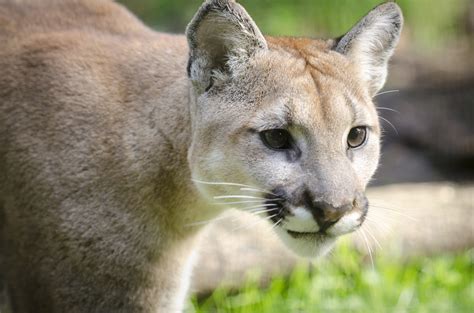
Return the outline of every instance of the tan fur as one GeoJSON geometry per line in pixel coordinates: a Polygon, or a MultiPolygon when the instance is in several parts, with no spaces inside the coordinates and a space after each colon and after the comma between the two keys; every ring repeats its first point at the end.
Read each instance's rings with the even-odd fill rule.
{"type": "Polygon", "coordinates": [[[152,32],[118,4],[107,1],[80,0],[14,1],[1,0],[0,6],[0,214],[2,265],[14,312],[181,312],[188,282],[190,257],[198,239],[199,222],[213,218],[228,206],[209,203],[219,192],[234,193],[228,187],[216,188],[190,180],[229,181],[270,189],[278,185],[302,185],[297,177],[313,177],[304,183],[335,205],[342,203],[356,191],[362,193],[377,164],[379,127],[370,92],[356,63],[333,49],[337,41],[282,38],[263,38],[243,9],[232,1],[214,0],[205,3],[188,29],[189,51],[185,37],[152,32]],[[285,112],[309,139],[300,168],[274,160],[255,134],[251,136],[247,130],[283,117],[277,112],[285,112]],[[366,158],[360,156],[356,170],[338,148],[354,117],[350,105],[357,105],[360,114],[373,130],[366,158]],[[201,28],[201,19],[219,17],[214,26],[225,31],[225,48],[241,49],[227,58],[205,59],[210,55],[199,50],[221,39],[204,40],[215,28],[201,28]],[[246,49],[249,53],[244,66],[238,53],[246,49]],[[185,72],[189,52],[190,56],[189,80],[185,72]],[[203,90],[212,80],[213,86],[209,92],[203,90]],[[215,15],[206,15],[209,8],[217,10],[215,15]]]}

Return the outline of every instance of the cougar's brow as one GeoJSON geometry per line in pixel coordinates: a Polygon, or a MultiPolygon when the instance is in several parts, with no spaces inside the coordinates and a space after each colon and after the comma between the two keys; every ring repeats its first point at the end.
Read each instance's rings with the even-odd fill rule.
{"type": "Polygon", "coordinates": [[[363,119],[361,110],[359,109],[360,105],[358,105],[356,99],[347,92],[344,94],[344,98],[347,105],[350,108],[351,112],[352,119],[352,123],[355,124],[362,120],[363,119]]]}
{"type": "Polygon", "coordinates": [[[284,103],[277,108],[273,107],[269,107],[258,113],[253,120],[250,128],[258,131],[262,131],[267,129],[282,128],[286,128],[293,124],[293,120],[289,103],[284,103]]]}

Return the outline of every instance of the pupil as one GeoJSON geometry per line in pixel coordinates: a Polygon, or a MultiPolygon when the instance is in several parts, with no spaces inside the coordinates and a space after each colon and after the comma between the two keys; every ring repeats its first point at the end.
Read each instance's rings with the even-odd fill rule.
{"type": "Polygon", "coordinates": [[[276,148],[280,148],[284,146],[286,141],[286,138],[284,132],[281,130],[274,130],[276,131],[272,131],[270,135],[272,143],[272,145],[276,147],[276,148]]]}
{"type": "Polygon", "coordinates": [[[273,130],[268,130],[261,133],[262,139],[269,148],[281,150],[282,149],[286,149],[290,148],[290,136],[289,134],[286,130],[282,129],[271,129],[273,130]]]}
{"type": "Polygon", "coordinates": [[[360,146],[365,140],[366,132],[364,127],[354,127],[356,128],[352,128],[348,136],[348,143],[350,147],[354,148],[360,146]]]}
{"type": "Polygon", "coordinates": [[[359,128],[355,128],[351,133],[351,137],[350,139],[355,141],[360,135],[361,134],[361,130],[359,128]]]}

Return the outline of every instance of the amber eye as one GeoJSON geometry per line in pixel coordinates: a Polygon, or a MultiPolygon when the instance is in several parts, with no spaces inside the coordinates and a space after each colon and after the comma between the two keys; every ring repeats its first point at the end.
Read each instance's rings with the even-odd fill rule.
{"type": "Polygon", "coordinates": [[[366,140],[367,136],[367,128],[363,126],[359,126],[351,129],[348,135],[347,142],[349,147],[352,148],[356,148],[364,144],[366,140]]]}
{"type": "Polygon", "coordinates": [[[291,136],[287,130],[283,129],[273,129],[269,130],[265,130],[260,133],[261,138],[265,145],[272,149],[277,150],[282,150],[291,148],[291,136]]]}

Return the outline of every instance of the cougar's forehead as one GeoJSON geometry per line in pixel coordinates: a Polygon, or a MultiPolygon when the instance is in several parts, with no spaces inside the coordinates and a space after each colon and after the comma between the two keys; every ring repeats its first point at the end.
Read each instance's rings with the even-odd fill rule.
{"type": "MultiPolygon", "coordinates": [[[[330,49],[328,42],[305,39],[281,38],[270,41],[270,51],[257,57],[254,62],[252,73],[246,73],[246,84],[242,88],[254,87],[252,92],[259,92],[259,112],[272,112],[276,119],[289,119],[292,124],[301,125],[312,128],[334,128],[344,124],[370,123],[377,130],[378,125],[376,111],[364,85],[355,69],[346,57],[330,49]]],[[[263,119],[269,114],[262,114],[263,119]]]]}

